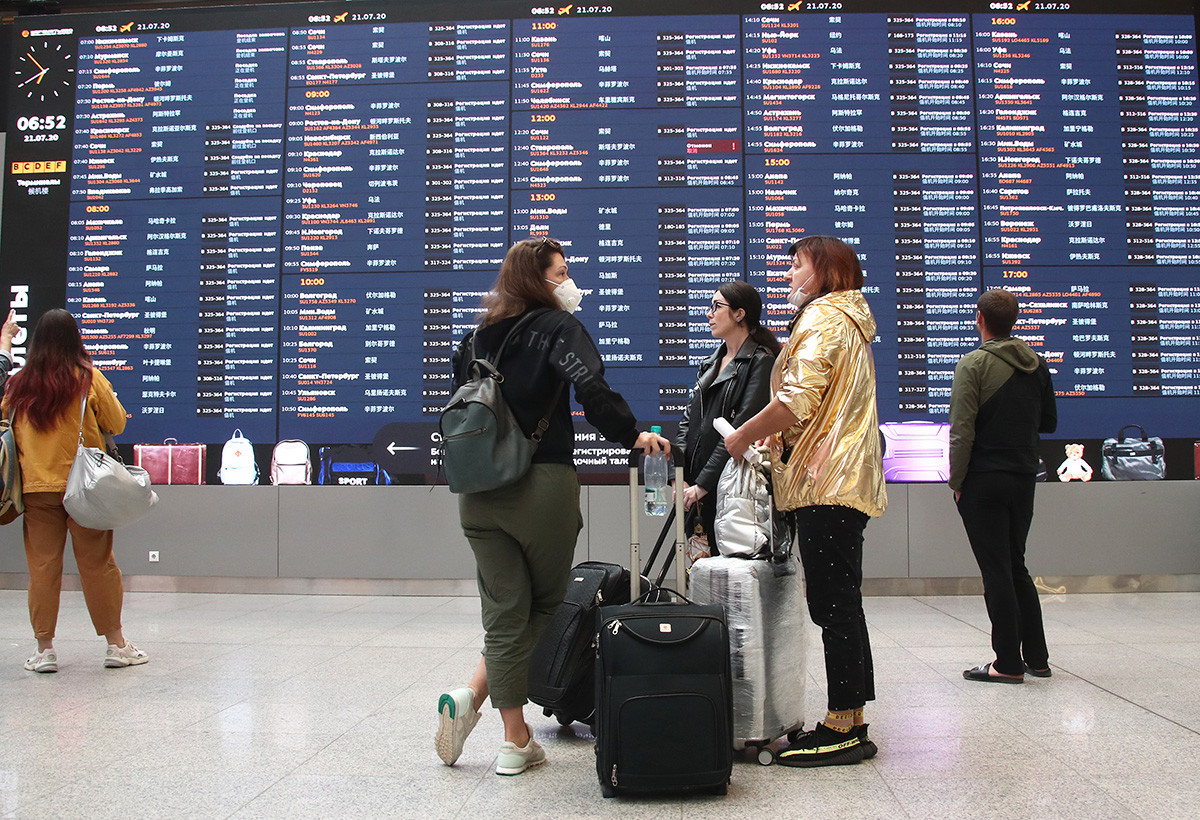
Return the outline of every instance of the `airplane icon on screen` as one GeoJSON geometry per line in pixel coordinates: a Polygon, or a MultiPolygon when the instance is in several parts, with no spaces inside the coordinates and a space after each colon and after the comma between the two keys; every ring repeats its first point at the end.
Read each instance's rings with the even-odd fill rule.
{"type": "Polygon", "coordinates": [[[1030,3],[1031,0],[1026,0],[1026,2],[1018,3],[1015,10],[1021,11],[1025,11],[1029,9],[1030,3]]]}
{"type": "Polygon", "coordinates": [[[803,4],[803,0],[798,0],[787,7],[787,11],[796,11],[800,10],[803,4]]]}
{"type": "Polygon", "coordinates": [[[573,7],[573,3],[565,6],[558,9],[558,15],[568,15],[573,7]]]}
{"type": "Polygon", "coordinates": [[[333,18],[333,22],[338,23],[347,21],[348,12],[344,12],[344,13],[337,15],[333,18]]]}
{"type": "Polygon", "coordinates": [[[123,25],[119,27],[119,32],[123,33],[131,31],[132,27],[134,24],[132,21],[128,23],[123,25]]]}

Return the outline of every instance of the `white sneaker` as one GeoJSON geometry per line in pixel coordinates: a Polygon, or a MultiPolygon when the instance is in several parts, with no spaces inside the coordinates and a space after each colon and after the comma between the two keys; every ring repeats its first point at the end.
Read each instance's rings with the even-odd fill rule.
{"type": "Polygon", "coordinates": [[[463,687],[441,695],[438,702],[439,723],[435,738],[435,748],[440,759],[448,766],[453,765],[461,755],[465,740],[478,722],[481,714],[474,709],[474,691],[468,687],[463,687]]]}
{"type": "Polygon", "coordinates": [[[496,767],[496,775],[517,775],[529,768],[545,763],[547,759],[544,749],[533,738],[531,733],[530,739],[525,747],[518,747],[514,742],[506,741],[501,745],[496,767]]]}
{"type": "Polygon", "coordinates": [[[119,668],[147,663],[149,659],[147,653],[139,649],[126,639],[124,648],[112,644],[108,645],[103,665],[107,668],[119,668]]]}
{"type": "Polygon", "coordinates": [[[52,646],[45,650],[39,651],[32,657],[25,661],[24,666],[26,670],[42,673],[54,673],[58,671],[57,659],[56,652],[52,646]]]}

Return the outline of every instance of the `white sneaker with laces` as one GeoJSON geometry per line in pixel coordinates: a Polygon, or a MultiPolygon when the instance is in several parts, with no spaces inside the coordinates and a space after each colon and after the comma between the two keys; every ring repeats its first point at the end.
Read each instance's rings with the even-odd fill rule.
{"type": "Polygon", "coordinates": [[[470,687],[463,687],[441,695],[438,702],[439,723],[435,738],[435,748],[440,759],[448,766],[452,766],[461,755],[465,740],[478,722],[481,714],[474,709],[475,693],[470,687]]]}
{"type": "Polygon", "coordinates": [[[523,747],[518,747],[515,743],[508,741],[502,743],[495,770],[497,775],[519,775],[529,768],[545,763],[547,759],[544,749],[533,738],[531,733],[528,743],[523,747]]]}
{"type": "Polygon", "coordinates": [[[119,668],[147,663],[149,659],[147,653],[139,649],[126,639],[124,647],[118,647],[112,644],[108,645],[103,666],[107,668],[119,668]]]}
{"type": "Polygon", "coordinates": [[[57,659],[56,652],[52,646],[44,650],[39,651],[32,657],[25,661],[24,666],[26,670],[42,673],[54,673],[58,671],[57,659]]]}

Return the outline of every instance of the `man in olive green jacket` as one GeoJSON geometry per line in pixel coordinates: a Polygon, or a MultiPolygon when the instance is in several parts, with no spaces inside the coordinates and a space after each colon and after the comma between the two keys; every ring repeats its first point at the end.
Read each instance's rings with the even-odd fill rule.
{"type": "Polygon", "coordinates": [[[964,671],[965,679],[986,682],[1022,683],[1026,671],[1040,677],[1049,677],[1048,655],[1037,591],[1025,565],[1026,538],[1032,521],[1038,459],[1038,434],[1054,432],[1057,422],[1054,390],[1047,365],[1025,342],[1010,335],[1018,313],[1017,298],[1010,292],[998,289],[985,292],[979,299],[976,323],[983,343],[961,359],[955,369],[950,406],[950,486],[982,575],[985,601],[991,624],[995,661],[964,671]]]}

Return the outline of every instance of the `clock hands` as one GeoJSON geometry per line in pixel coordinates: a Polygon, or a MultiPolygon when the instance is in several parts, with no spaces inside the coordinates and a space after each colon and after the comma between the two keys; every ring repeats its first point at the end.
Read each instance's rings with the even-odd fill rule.
{"type": "Polygon", "coordinates": [[[37,81],[39,83],[44,74],[48,72],[49,68],[42,68],[40,72],[24,81],[18,84],[18,87],[22,87],[27,84],[31,82],[37,81]]]}
{"type": "Polygon", "coordinates": [[[48,72],[49,68],[41,66],[33,55],[27,52],[26,57],[28,57],[40,70],[37,74],[18,84],[18,87],[22,87],[27,84],[35,81],[39,84],[44,74],[48,72]]]}

